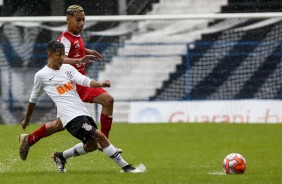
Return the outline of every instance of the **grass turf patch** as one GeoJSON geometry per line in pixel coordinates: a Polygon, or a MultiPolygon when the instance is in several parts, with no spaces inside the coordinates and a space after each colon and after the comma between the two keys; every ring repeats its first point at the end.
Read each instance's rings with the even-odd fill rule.
{"type": "MultiPolygon", "coordinates": [[[[147,166],[147,172],[139,174],[124,173],[120,173],[120,168],[101,152],[96,152],[81,156],[68,159],[68,163],[66,165],[67,173],[63,174],[57,173],[55,165],[50,157],[54,151],[62,151],[80,142],[74,138],[66,131],[55,134],[47,138],[41,140],[31,148],[26,162],[21,160],[18,153],[18,137],[22,132],[19,125],[6,126],[1,124],[0,129],[1,142],[0,161],[0,177],[1,183],[58,183],[62,184],[67,183],[116,183],[163,183],[229,183],[233,182],[240,183],[279,183],[282,179],[282,163],[281,158],[282,148],[281,144],[282,136],[282,124],[275,124],[271,125],[261,124],[114,124],[110,136],[110,141],[116,146],[124,149],[123,158],[130,163],[137,164],[142,163],[147,166]],[[222,162],[225,156],[233,152],[237,152],[243,155],[247,161],[247,168],[244,174],[240,175],[223,175],[222,162]]],[[[31,132],[39,127],[39,124],[33,124],[28,127],[27,132],[31,132]]]]}

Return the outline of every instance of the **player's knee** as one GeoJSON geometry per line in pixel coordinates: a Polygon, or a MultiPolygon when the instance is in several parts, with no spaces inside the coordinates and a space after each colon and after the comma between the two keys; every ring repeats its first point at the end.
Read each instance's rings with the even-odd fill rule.
{"type": "Polygon", "coordinates": [[[102,149],[103,149],[109,146],[110,144],[107,138],[101,131],[97,130],[96,130],[93,136],[94,136],[94,137],[96,141],[100,146],[102,149]]]}
{"type": "Polygon", "coordinates": [[[96,142],[95,143],[87,144],[84,146],[84,150],[87,152],[92,152],[96,150],[97,150],[98,146],[96,142]]]}
{"type": "Polygon", "coordinates": [[[49,134],[47,135],[51,135],[57,132],[64,130],[64,128],[62,124],[59,120],[54,120],[56,121],[46,123],[45,125],[46,127],[46,132],[49,134]]]}
{"type": "Polygon", "coordinates": [[[109,106],[113,106],[114,102],[114,98],[110,95],[108,94],[105,98],[105,103],[109,106]]]}
{"type": "Polygon", "coordinates": [[[65,129],[64,128],[60,120],[56,120],[54,126],[57,131],[61,131],[65,129]]]}
{"type": "Polygon", "coordinates": [[[107,138],[101,131],[97,130],[96,130],[94,135],[96,140],[97,140],[98,144],[99,143],[103,142],[107,140],[107,138]]]}

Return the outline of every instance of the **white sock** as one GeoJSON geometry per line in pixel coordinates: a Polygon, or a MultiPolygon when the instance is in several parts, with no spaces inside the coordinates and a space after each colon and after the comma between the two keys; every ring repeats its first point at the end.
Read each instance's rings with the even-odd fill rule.
{"type": "Polygon", "coordinates": [[[127,165],[129,164],[121,157],[121,156],[119,152],[118,153],[116,149],[111,143],[109,146],[103,149],[103,153],[107,155],[109,157],[121,167],[121,168],[127,165]]]}
{"type": "Polygon", "coordinates": [[[70,158],[69,157],[82,155],[88,153],[84,150],[83,145],[83,143],[79,143],[77,144],[71,148],[67,150],[66,150],[62,153],[64,158],[66,159],[70,158]]]}

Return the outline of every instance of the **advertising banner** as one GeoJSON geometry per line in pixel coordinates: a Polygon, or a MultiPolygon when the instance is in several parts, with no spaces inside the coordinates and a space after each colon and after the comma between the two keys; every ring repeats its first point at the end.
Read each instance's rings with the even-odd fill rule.
{"type": "Polygon", "coordinates": [[[282,101],[278,100],[241,100],[227,101],[223,100],[221,101],[186,101],[158,102],[130,102],[129,119],[129,123],[282,123],[282,101]]]}

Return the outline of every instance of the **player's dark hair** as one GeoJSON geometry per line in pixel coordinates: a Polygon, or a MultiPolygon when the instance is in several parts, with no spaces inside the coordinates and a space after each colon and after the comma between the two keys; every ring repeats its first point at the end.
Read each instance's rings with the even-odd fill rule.
{"type": "Polygon", "coordinates": [[[59,49],[64,49],[64,45],[60,42],[55,40],[53,40],[49,42],[47,46],[47,52],[55,52],[59,49]]]}
{"type": "Polygon", "coordinates": [[[79,12],[83,12],[84,10],[81,6],[77,5],[72,5],[68,7],[66,11],[66,15],[74,16],[74,13],[79,12]]]}

